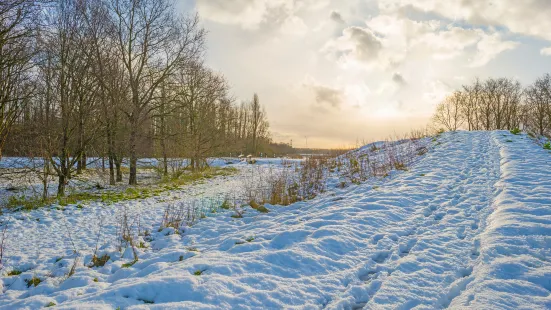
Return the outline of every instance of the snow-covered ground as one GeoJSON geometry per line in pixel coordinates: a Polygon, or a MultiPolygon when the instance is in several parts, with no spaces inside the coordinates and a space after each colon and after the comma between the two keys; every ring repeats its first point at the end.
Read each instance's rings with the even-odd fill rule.
{"type": "Polygon", "coordinates": [[[233,177],[219,178],[171,192],[164,196],[120,203],[110,206],[95,203],[80,208],[68,207],[63,211],[52,208],[1,216],[2,221],[12,218],[9,228],[10,235],[0,297],[0,309],[38,308],[51,305],[64,309],[147,309],[263,309],[267,308],[350,309],[438,309],[442,308],[497,309],[550,309],[551,303],[551,154],[525,136],[496,131],[445,133],[406,171],[393,172],[387,177],[344,188],[329,186],[327,192],[310,201],[296,203],[286,207],[266,205],[270,213],[261,213],[248,208],[241,218],[234,218],[232,210],[214,213],[177,235],[168,228],[158,231],[166,205],[174,201],[207,198],[214,200],[237,191],[247,171],[233,177]],[[132,256],[127,252],[118,257],[113,246],[118,219],[125,207],[133,214],[140,214],[140,224],[152,234],[140,237],[148,248],[139,249],[139,260],[131,266],[132,256]],[[103,267],[89,268],[83,264],[91,259],[89,254],[84,255],[71,278],[65,279],[75,258],[74,248],[83,253],[91,253],[96,243],[100,244],[100,254],[109,253],[112,259],[103,267]],[[38,286],[28,288],[26,282],[34,276],[43,280],[38,286]],[[8,277],[7,272],[16,269],[24,273],[8,277]]]}

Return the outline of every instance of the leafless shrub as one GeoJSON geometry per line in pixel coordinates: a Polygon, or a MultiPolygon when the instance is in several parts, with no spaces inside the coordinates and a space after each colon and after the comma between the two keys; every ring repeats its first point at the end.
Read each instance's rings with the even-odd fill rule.
{"type": "Polygon", "coordinates": [[[309,157],[302,163],[299,171],[300,177],[298,192],[299,194],[299,199],[311,199],[320,193],[324,193],[326,185],[325,182],[329,164],[328,158],[324,156],[309,157]]]}
{"type": "Polygon", "coordinates": [[[174,228],[175,232],[179,230],[185,217],[185,207],[184,209],[180,203],[180,205],[174,204],[168,204],[164,212],[163,219],[161,225],[160,230],[170,227],[174,228]]]}
{"type": "Polygon", "coordinates": [[[137,261],[138,259],[138,255],[134,239],[136,226],[139,221],[139,216],[135,216],[132,220],[130,217],[129,212],[127,205],[122,209],[122,213],[119,218],[117,229],[117,234],[119,242],[119,251],[128,246],[130,246],[133,252],[134,260],[137,261]]]}

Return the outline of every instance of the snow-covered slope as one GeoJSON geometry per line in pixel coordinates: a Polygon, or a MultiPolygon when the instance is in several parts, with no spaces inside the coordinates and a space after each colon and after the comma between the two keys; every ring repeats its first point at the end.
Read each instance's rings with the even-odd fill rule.
{"type": "MultiPolygon", "coordinates": [[[[226,213],[204,219],[185,231],[183,235],[170,234],[166,231],[152,233],[150,247],[141,255],[139,261],[128,268],[120,268],[128,260],[120,259],[99,268],[80,266],[72,277],[64,281],[53,275],[35,287],[27,288],[22,279],[33,277],[33,267],[41,259],[51,265],[52,270],[65,261],[56,262],[54,257],[38,257],[21,276],[3,277],[4,292],[0,297],[0,309],[39,308],[51,303],[62,309],[134,308],[171,309],[215,309],[228,308],[245,309],[278,308],[339,309],[437,309],[442,308],[497,309],[551,309],[551,154],[524,136],[497,131],[493,132],[459,132],[443,134],[432,149],[408,170],[392,174],[387,178],[341,189],[331,187],[327,193],[313,200],[285,207],[267,206],[271,212],[264,214],[249,209],[242,218],[233,218],[226,213]]],[[[21,225],[20,239],[32,235],[33,230],[21,225]]],[[[59,243],[69,242],[59,235],[59,243]]]]}

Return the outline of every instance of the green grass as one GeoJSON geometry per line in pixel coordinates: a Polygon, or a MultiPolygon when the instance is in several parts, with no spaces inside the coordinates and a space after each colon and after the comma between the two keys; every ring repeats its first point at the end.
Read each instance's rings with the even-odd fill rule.
{"type": "Polygon", "coordinates": [[[49,205],[55,202],[55,199],[49,199],[43,200],[42,198],[36,197],[14,196],[10,196],[5,206],[6,208],[11,209],[20,208],[24,210],[32,210],[49,205]]]}
{"type": "Polygon", "coordinates": [[[90,268],[95,267],[102,267],[110,260],[110,256],[106,254],[102,255],[104,256],[97,257],[95,254],[92,258],[91,262],[89,266],[90,268]]]}
{"type": "Polygon", "coordinates": [[[270,211],[263,205],[261,205],[257,203],[257,202],[253,200],[249,204],[251,207],[259,212],[263,213],[267,213],[270,211]]]}
{"type": "Polygon", "coordinates": [[[131,262],[122,264],[122,266],[120,267],[124,268],[128,268],[134,265],[138,260],[136,259],[132,261],[131,262]]]}
{"type": "Polygon", "coordinates": [[[12,270],[7,273],[7,276],[16,276],[21,274],[22,272],[22,271],[15,269],[12,270]]]}
{"type": "Polygon", "coordinates": [[[53,302],[49,302],[45,307],[52,307],[57,305],[53,302]]]}
{"type": "Polygon", "coordinates": [[[233,167],[226,167],[222,168],[216,167],[209,167],[201,171],[193,171],[185,173],[172,177],[167,177],[163,178],[162,183],[166,185],[176,187],[189,184],[211,178],[222,176],[229,176],[234,174],[238,172],[238,169],[233,167]]]}
{"type": "Polygon", "coordinates": [[[269,208],[268,210],[264,205],[261,205],[259,206],[255,209],[259,212],[263,213],[267,213],[269,212],[269,208]]]}
{"type": "Polygon", "coordinates": [[[100,193],[91,193],[87,192],[75,193],[71,193],[63,197],[51,197],[44,199],[38,196],[30,197],[22,196],[10,196],[5,206],[6,208],[11,209],[20,208],[27,211],[56,204],[59,204],[58,210],[63,211],[65,206],[72,205],[76,205],[80,210],[84,207],[81,203],[96,201],[100,201],[107,204],[111,204],[123,201],[148,198],[158,196],[167,191],[177,189],[181,186],[195,182],[220,176],[229,176],[238,172],[238,169],[233,167],[226,167],[222,168],[216,167],[211,167],[202,171],[185,173],[176,178],[166,178],[162,179],[159,186],[154,188],[148,187],[130,187],[123,191],[107,191],[100,193]]]}
{"type": "Polygon", "coordinates": [[[551,142],[548,142],[544,144],[543,147],[543,148],[547,150],[551,150],[551,142]]]}
{"type": "Polygon", "coordinates": [[[229,201],[228,200],[224,200],[224,201],[220,207],[222,209],[229,210],[231,207],[231,205],[229,201]]]}
{"type": "Polygon", "coordinates": [[[509,132],[513,133],[511,134],[517,135],[521,133],[521,130],[519,128],[515,128],[509,132]]]}
{"type": "Polygon", "coordinates": [[[195,276],[199,276],[203,274],[202,273],[205,271],[203,270],[196,270],[194,273],[195,276]]]}
{"type": "Polygon", "coordinates": [[[43,281],[35,276],[29,280],[25,280],[26,284],[27,282],[27,287],[30,288],[32,286],[36,287],[37,286],[43,281]]]}

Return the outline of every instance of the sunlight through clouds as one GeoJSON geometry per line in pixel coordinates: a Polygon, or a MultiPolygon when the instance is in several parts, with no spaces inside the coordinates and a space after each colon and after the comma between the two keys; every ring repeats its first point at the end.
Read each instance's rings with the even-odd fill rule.
{"type": "MultiPolygon", "coordinates": [[[[257,91],[268,112],[273,130],[283,132],[288,136],[300,137],[305,117],[315,117],[317,126],[335,126],[335,119],[349,119],[330,135],[326,133],[314,139],[321,146],[331,146],[331,136],[337,135],[340,139],[353,142],[359,129],[366,138],[384,138],[385,133],[372,128],[378,125],[388,126],[389,120],[405,131],[426,124],[436,104],[448,93],[478,76],[489,76],[489,67],[499,67],[518,57],[540,57],[543,63],[551,64],[550,36],[548,30],[551,26],[551,4],[542,0],[531,0],[522,4],[512,0],[485,2],[474,1],[390,0],[317,1],[309,0],[241,0],[233,1],[211,0],[195,0],[195,7],[203,19],[211,38],[207,61],[212,67],[223,72],[232,82],[236,97],[249,98],[251,92],[257,91]]],[[[543,72],[527,72],[522,67],[507,75],[530,77],[537,76],[543,72]]]]}

